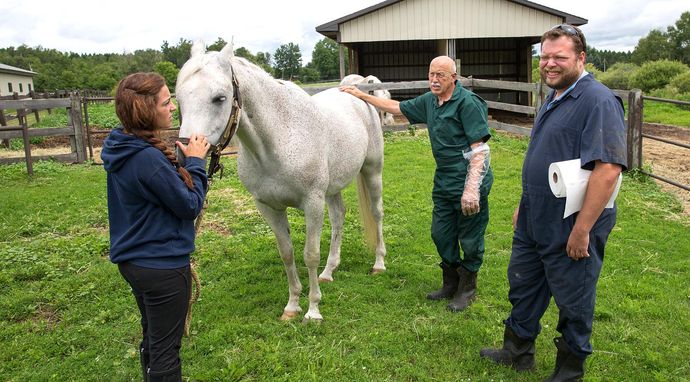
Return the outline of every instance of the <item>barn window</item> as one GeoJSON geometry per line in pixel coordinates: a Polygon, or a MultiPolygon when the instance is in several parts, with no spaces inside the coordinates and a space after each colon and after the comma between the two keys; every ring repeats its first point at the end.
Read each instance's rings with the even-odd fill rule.
{"type": "Polygon", "coordinates": [[[22,93],[23,93],[23,84],[21,83],[19,83],[19,92],[22,93]]]}
{"type": "Polygon", "coordinates": [[[8,82],[8,90],[11,94],[13,91],[12,83],[10,82],[8,82]]]}
{"type": "Polygon", "coordinates": [[[28,90],[30,93],[32,90],[32,86],[29,82],[29,84],[27,84],[28,90]]]}

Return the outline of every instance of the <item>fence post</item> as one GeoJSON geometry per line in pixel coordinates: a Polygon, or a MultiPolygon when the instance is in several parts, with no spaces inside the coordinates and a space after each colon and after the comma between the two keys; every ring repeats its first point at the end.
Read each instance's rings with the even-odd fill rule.
{"type": "Polygon", "coordinates": [[[94,157],[93,152],[93,147],[91,134],[91,130],[89,122],[88,103],[88,98],[82,98],[83,115],[84,121],[84,128],[86,132],[87,145],[88,149],[89,157],[92,161],[94,157]]]}
{"type": "Polygon", "coordinates": [[[22,128],[22,135],[24,147],[27,170],[29,177],[33,177],[33,167],[31,155],[30,141],[28,133],[28,128],[26,124],[25,124],[21,126],[22,128]]]}
{"type": "Polygon", "coordinates": [[[541,81],[538,82],[534,84],[536,85],[536,90],[534,94],[533,95],[534,99],[535,115],[535,119],[542,105],[543,99],[543,90],[541,81]]]}
{"type": "Polygon", "coordinates": [[[628,95],[628,120],[627,143],[627,153],[628,161],[627,165],[628,169],[638,168],[642,168],[642,136],[643,114],[643,104],[642,93],[640,89],[632,89],[628,95]]]}
{"type": "Polygon", "coordinates": [[[78,163],[83,163],[86,159],[86,152],[82,121],[81,102],[80,98],[75,92],[70,96],[71,106],[70,104],[69,115],[70,121],[74,129],[75,145],[75,149],[78,163]]]}
{"type": "MultiPolygon", "coordinates": [[[[35,119],[37,123],[41,121],[40,120],[39,110],[35,109],[31,110],[33,111],[35,118],[35,119]]],[[[35,99],[36,95],[34,91],[32,89],[28,94],[31,99],[35,99]]]]}

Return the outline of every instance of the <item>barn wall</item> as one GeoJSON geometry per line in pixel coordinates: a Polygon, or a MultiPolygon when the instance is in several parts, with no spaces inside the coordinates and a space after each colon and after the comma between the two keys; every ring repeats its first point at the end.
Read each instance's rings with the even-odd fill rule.
{"type": "Polygon", "coordinates": [[[431,40],[465,38],[487,38],[539,36],[548,28],[564,21],[561,17],[541,12],[531,8],[503,0],[405,0],[340,24],[340,43],[383,41],[418,40],[431,40]]]}

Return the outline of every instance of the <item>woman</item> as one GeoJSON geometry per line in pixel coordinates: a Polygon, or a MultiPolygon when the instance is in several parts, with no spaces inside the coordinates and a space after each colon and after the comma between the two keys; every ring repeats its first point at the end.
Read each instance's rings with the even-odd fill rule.
{"type": "Polygon", "coordinates": [[[194,251],[194,220],[201,210],[207,189],[207,177],[204,167],[206,154],[210,146],[204,136],[192,135],[188,145],[175,142],[186,157],[185,167],[181,166],[172,150],[161,140],[160,131],[172,127],[173,113],[176,109],[163,77],[154,73],[134,73],[120,81],[115,96],[116,112],[122,126],[113,130],[104,143],[101,156],[107,175],[107,190],[110,232],[110,260],[118,265],[120,273],[130,285],[140,311],[143,336],[140,348],[140,357],[145,381],[182,381],[179,353],[190,294],[190,253],[194,251]]]}

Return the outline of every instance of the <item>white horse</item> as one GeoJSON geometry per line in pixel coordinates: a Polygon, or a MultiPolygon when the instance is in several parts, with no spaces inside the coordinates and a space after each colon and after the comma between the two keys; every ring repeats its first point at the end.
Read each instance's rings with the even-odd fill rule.
{"type": "Polygon", "coordinates": [[[318,305],[321,298],[319,281],[332,281],[334,271],[340,263],[340,250],[345,211],[341,191],[357,176],[360,211],[368,244],[376,252],[372,273],[385,271],[384,258],[386,252],[382,231],[383,206],[382,199],[383,137],[377,110],[366,103],[337,89],[327,90],[311,97],[294,83],[276,80],[259,67],[242,58],[234,56],[230,43],[219,52],[206,52],[202,41],[192,46],[191,57],[178,74],[176,93],[182,115],[180,137],[188,137],[194,132],[205,134],[211,144],[218,144],[230,117],[234,92],[233,77],[237,80],[239,96],[242,100],[241,121],[236,134],[241,144],[237,161],[239,179],[254,197],[257,208],[274,232],[289,284],[289,298],[281,319],[292,319],[300,313],[299,298],[302,288],[296,268],[286,208],[293,207],[304,211],[306,226],[304,257],[309,279],[309,307],[304,320],[322,320],[318,305]],[[316,276],[320,260],[320,239],[324,218],[324,207],[327,202],[332,230],[330,251],[326,265],[321,274],[316,276]]]}
{"type": "MultiPolygon", "coordinates": [[[[353,85],[371,83],[382,83],[376,76],[371,75],[364,77],[358,74],[351,74],[346,76],[341,80],[340,85],[353,85]]],[[[383,125],[391,125],[394,123],[394,119],[393,114],[386,112],[381,112],[383,125]]],[[[391,99],[391,93],[385,89],[379,90],[373,90],[373,95],[380,98],[391,99]]]]}

